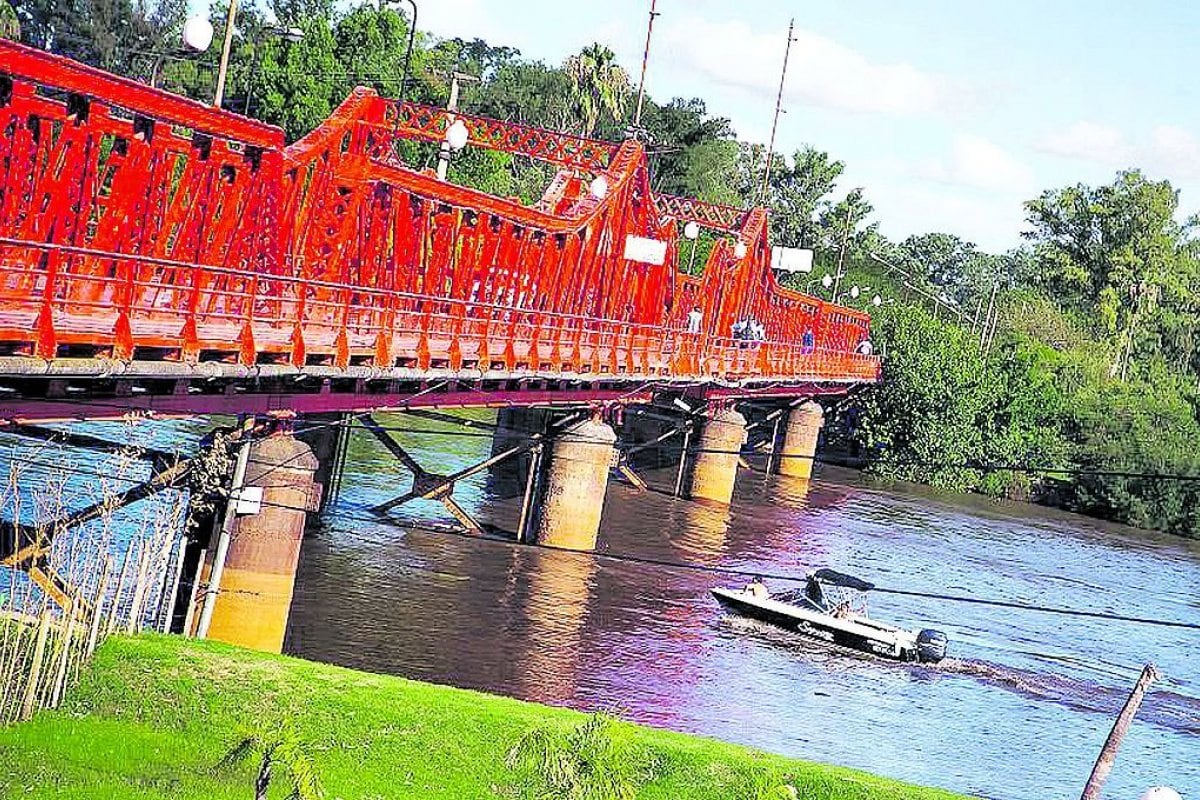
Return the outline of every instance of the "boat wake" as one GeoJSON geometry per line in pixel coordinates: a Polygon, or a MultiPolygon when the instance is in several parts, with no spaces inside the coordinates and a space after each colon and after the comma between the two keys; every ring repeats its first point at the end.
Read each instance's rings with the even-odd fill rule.
{"type": "MultiPolygon", "coordinates": [[[[835,671],[851,671],[869,668],[874,669],[903,670],[921,681],[960,677],[1010,691],[1032,700],[1052,703],[1078,711],[1115,717],[1127,698],[1135,676],[1121,683],[1113,684],[1067,676],[1056,672],[1024,669],[981,659],[947,657],[937,664],[900,662],[877,658],[854,650],[800,636],[756,620],[732,615],[721,617],[720,626],[742,635],[748,634],[775,647],[786,648],[797,660],[835,671]]],[[[1200,698],[1167,689],[1148,691],[1138,713],[1137,720],[1168,730],[1196,735],[1200,733],[1200,698]]],[[[1129,677],[1114,670],[1102,674],[1120,679],[1129,677]]]]}

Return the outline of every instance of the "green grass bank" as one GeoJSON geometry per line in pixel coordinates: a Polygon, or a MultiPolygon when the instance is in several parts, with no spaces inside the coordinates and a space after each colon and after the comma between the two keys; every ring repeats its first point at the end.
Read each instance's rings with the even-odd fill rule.
{"type": "MultiPolygon", "coordinates": [[[[0,797],[124,800],[128,798],[252,798],[257,763],[252,761],[230,770],[215,769],[222,757],[246,735],[285,722],[313,763],[329,799],[523,797],[518,773],[506,766],[506,753],[528,730],[549,725],[569,729],[586,718],[580,713],[478,693],[177,638],[149,635],[108,640],[98,651],[88,671],[60,710],[42,713],[27,723],[0,729],[0,797]]],[[[638,791],[638,798],[735,800],[765,797],[763,774],[785,778],[805,800],[950,800],[957,795],[895,782],[852,770],[766,755],[728,744],[655,729],[621,725],[629,742],[654,760],[653,776],[638,791]]],[[[271,798],[287,795],[281,775],[272,783],[271,798]]]]}

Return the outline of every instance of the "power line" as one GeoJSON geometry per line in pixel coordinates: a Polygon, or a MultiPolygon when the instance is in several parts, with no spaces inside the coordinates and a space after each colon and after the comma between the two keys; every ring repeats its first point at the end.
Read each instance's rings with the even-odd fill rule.
{"type": "MultiPolygon", "coordinates": [[[[473,533],[413,526],[413,530],[432,536],[449,536],[519,549],[546,550],[605,561],[651,566],[717,575],[740,577],[753,577],[790,582],[801,583],[807,581],[807,576],[727,567],[720,567],[639,556],[578,550],[550,545],[521,542],[495,536],[480,536],[473,533]]],[[[961,595],[956,595],[876,586],[872,591],[879,593],[913,597],[1067,616],[1099,619],[1162,627],[1200,630],[1200,623],[1158,619],[1079,609],[1057,607],[961,595]]],[[[261,505],[294,511],[305,511],[303,508],[263,500],[261,505]]],[[[359,521],[385,522],[378,517],[343,515],[347,518],[359,521]]]]}
{"type": "MultiPolygon", "coordinates": [[[[807,576],[724,567],[719,567],[632,555],[581,551],[541,544],[525,543],[493,536],[480,536],[463,532],[422,528],[416,529],[429,535],[445,535],[516,548],[549,550],[594,558],[598,560],[684,570],[709,574],[743,577],[754,576],[789,582],[804,582],[807,576]]],[[[1100,619],[1161,627],[1200,630],[1200,624],[1175,620],[1164,620],[1111,613],[1049,606],[977,597],[883,587],[875,587],[873,592],[1026,611],[1076,617],[1100,619]]],[[[261,506],[306,513],[308,508],[263,500],[261,506]]],[[[360,521],[385,522],[385,518],[345,515],[360,521]]],[[[79,468],[69,468],[73,472],[90,474],[94,477],[105,477],[100,473],[79,468]]],[[[267,472],[286,466],[286,461],[274,466],[267,472]]],[[[288,461],[300,458],[301,453],[288,461]]]]}

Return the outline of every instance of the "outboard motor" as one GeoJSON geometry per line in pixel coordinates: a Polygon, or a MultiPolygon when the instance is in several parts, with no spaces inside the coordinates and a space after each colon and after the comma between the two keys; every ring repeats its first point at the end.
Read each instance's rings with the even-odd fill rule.
{"type": "Polygon", "coordinates": [[[948,640],[943,632],[933,629],[922,629],[917,636],[917,646],[918,660],[923,663],[938,663],[946,656],[948,640]]]}

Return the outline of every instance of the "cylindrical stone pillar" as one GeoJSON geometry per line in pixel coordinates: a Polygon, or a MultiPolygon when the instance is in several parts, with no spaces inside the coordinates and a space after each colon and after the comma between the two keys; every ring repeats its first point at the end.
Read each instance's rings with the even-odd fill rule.
{"type": "Polygon", "coordinates": [[[315,508],[317,499],[313,479],[318,463],[310,447],[289,434],[274,434],[251,445],[244,483],[245,487],[262,487],[262,506],[256,513],[239,517],[234,526],[208,635],[213,639],[253,649],[279,653],[282,648],[306,518],[306,511],[315,508]]]}
{"type": "Polygon", "coordinates": [[[812,474],[819,434],[823,424],[824,414],[822,407],[814,401],[808,401],[790,410],[788,414],[778,461],[777,473],[781,475],[806,479],[810,478],[812,474]]]}
{"type": "Polygon", "coordinates": [[[727,505],[731,502],[735,484],[741,448],[747,439],[746,421],[742,414],[730,408],[716,411],[704,422],[699,436],[694,439],[697,451],[693,460],[687,496],[727,505]]]}
{"type": "Polygon", "coordinates": [[[613,428],[597,420],[586,420],[571,427],[553,439],[546,462],[545,484],[538,516],[537,540],[542,545],[588,551],[595,548],[617,436],[613,428]]]}

